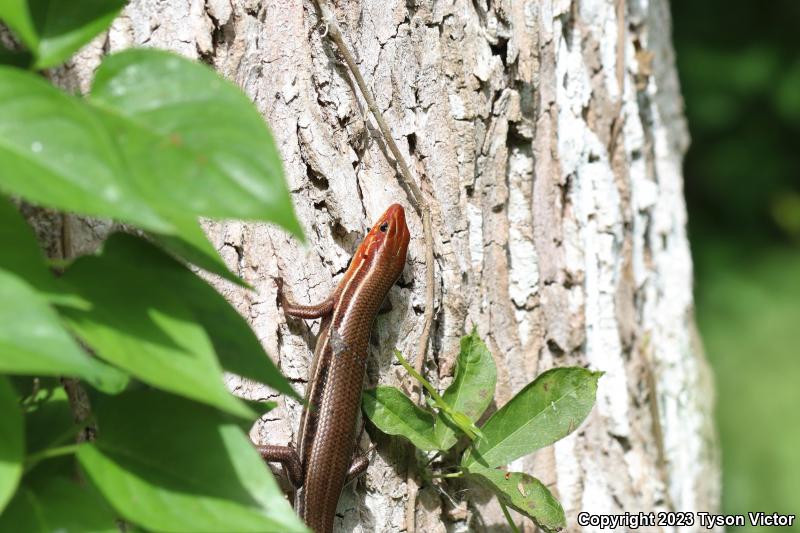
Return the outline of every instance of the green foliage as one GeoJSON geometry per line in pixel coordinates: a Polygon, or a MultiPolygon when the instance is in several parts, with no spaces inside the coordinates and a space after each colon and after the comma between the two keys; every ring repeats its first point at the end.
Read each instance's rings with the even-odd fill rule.
{"type": "MultiPolygon", "coordinates": [[[[800,157],[796,142],[800,134],[800,62],[798,58],[797,28],[800,23],[800,3],[794,0],[774,0],[770,2],[671,0],[677,62],[692,141],[686,158],[684,170],[695,276],[695,289],[698,323],[710,363],[715,371],[716,413],[722,448],[722,512],[732,514],[764,509],[794,513],[800,498],[800,431],[796,424],[787,424],[786,413],[800,403],[800,366],[796,348],[800,343],[800,288],[797,284],[800,265],[800,157]]],[[[798,521],[788,530],[800,532],[798,521]]],[[[741,531],[756,531],[748,526],[741,531]]]]}
{"type": "Polygon", "coordinates": [[[6,171],[0,189],[46,206],[131,222],[164,238],[173,253],[192,253],[187,259],[197,261],[201,267],[234,280],[198,227],[196,216],[254,219],[276,222],[300,237],[302,233],[294,217],[276,148],[265,124],[246,97],[238,89],[206,67],[168,53],[154,50],[132,50],[109,56],[98,69],[90,98],[76,98],[63,93],[36,75],[8,67],[0,67],[0,160],[6,171]]]}
{"type": "Polygon", "coordinates": [[[390,435],[399,435],[405,437],[416,447],[425,451],[437,450],[440,446],[434,435],[434,416],[429,412],[419,407],[401,391],[394,387],[380,386],[374,390],[364,391],[362,401],[363,409],[367,417],[383,432],[390,435]]]}
{"type": "Polygon", "coordinates": [[[488,468],[475,463],[464,470],[471,477],[494,492],[503,504],[533,519],[544,531],[558,531],[566,526],[564,511],[559,502],[545,486],[537,479],[527,474],[518,472],[507,472],[493,468],[488,468]]]}
{"type": "MultiPolygon", "coordinates": [[[[457,358],[453,381],[443,394],[443,400],[455,410],[462,413],[471,420],[477,421],[488,407],[494,395],[496,382],[496,369],[493,357],[474,329],[471,334],[462,338],[459,357],[457,358]]],[[[442,449],[446,450],[456,443],[458,435],[457,431],[450,426],[444,417],[437,417],[435,431],[436,439],[442,449]]]]}
{"type": "Polygon", "coordinates": [[[222,378],[221,369],[211,342],[202,325],[197,322],[175,286],[153,276],[163,263],[172,262],[162,252],[132,236],[114,235],[106,241],[102,255],[80,257],[64,273],[62,280],[93,305],[90,310],[62,309],[61,314],[71,328],[105,360],[128,372],[134,377],[153,386],[200,401],[246,418],[254,418],[255,414],[227,392],[222,378]]]}
{"type": "Polygon", "coordinates": [[[792,0],[775,0],[766,4],[744,2],[675,0],[671,3],[675,19],[674,34],[678,65],[692,140],[685,167],[687,193],[694,248],[699,250],[706,241],[702,235],[712,231],[719,238],[738,236],[744,246],[757,247],[766,240],[800,238],[800,233],[788,232],[774,220],[771,205],[786,194],[800,193],[800,182],[797,178],[800,161],[795,139],[800,135],[800,65],[798,61],[795,31],[800,19],[800,4],[792,0]],[[710,26],[708,20],[719,21],[710,26]]]}
{"type": "Polygon", "coordinates": [[[48,304],[45,298],[22,280],[7,271],[0,270],[0,371],[9,374],[62,375],[80,377],[99,389],[108,392],[118,392],[125,386],[127,379],[123,373],[92,358],[83,351],[64,328],[58,315],[48,304]]]}
{"type": "Polygon", "coordinates": [[[542,374],[477,428],[480,418],[493,399],[496,377],[494,359],[474,329],[471,334],[462,338],[453,382],[442,396],[397,354],[400,361],[433,397],[429,402],[434,411],[422,410],[398,389],[384,386],[364,393],[363,410],[367,418],[383,433],[403,436],[421,451],[442,453],[452,448],[460,436],[466,437],[468,448],[452,463],[447,462],[444,467],[452,472],[442,474],[434,472],[433,477],[467,477],[494,492],[502,505],[512,508],[530,518],[544,531],[558,531],[566,526],[564,513],[559,503],[542,483],[528,474],[504,471],[499,468],[520,457],[559,440],[575,430],[588,415],[594,403],[598,379],[603,374],[580,368],[556,368],[542,374]]]}
{"type": "Polygon", "coordinates": [[[247,436],[237,424],[222,414],[204,408],[199,404],[152,390],[139,390],[104,399],[97,405],[96,412],[102,429],[95,443],[82,445],[76,456],[87,475],[111,504],[125,518],[152,530],[287,532],[305,529],[288,504],[247,436]]]}
{"type": "Polygon", "coordinates": [[[17,276],[29,284],[39,293],[52,303],[86,308],[89,304],[81,300],[77,295],[71,294],[62,286],[58,284],[45,265],[43,256],[32,230],[25,221],[16,208],[8,199],[0,196],[0,245],[5,250],[13,250],[15,253],[5,253],[0,256],[0,269],[17,276]]]}
{"type": "Polygon", "coordinates": [[[505,405],[491,416],[481,428],[486,437],[474,449],[474,453],[467,454],[462,463],[465,467],[478,462],[490,467],[500,466],[555,442],[569,434],[582,423],[593,407],[598,380],[602,373],[579,368],[564,367],[548,370],[526,386],[505,405]]]}
{"type": "Polygon", "coordinates": [[[0,410],[3,414],[0,418],[0,512],[4,508],[9,499],[13,496],[22,473],[24,454],[24,423],[21,409],[18,404],[12,387],[7,378],[0,376],[0,410]]]}
{"type": "Polygon", "coordinates": [[[14,32],[33,54],[35,58],[33,67],[39,69],[51,67],[60,64],[109,25],[125,4],[125,0],[83,0],[79,1],[49,0],[4,0],[0,5],[0,17],[14,32]]]}
{"type": "MultiPolygon", "coordinates": [[[[742,256],[734,245],[723,249],[708,250],[719,264],[730,265],[705,281],[703,290],[698,293],[699,324],[706,348],[716,373],[716,389],[719,400],[716,404],[717,421],[723,446],[722,463],[724,512],[739,513],[754,509],[772,509],[778,512],[793,513],[800,495],[800,426],[787,422],[787,414],[800,403],[800,389],[797,384],[800,373],[800,360],[797,356],[798,328],[800,321],[800,252],[773,248],[756,256],[742,256]]],[[[788,530],[800,531],[797,524],[788,530]]]]}
{"type": "Polygon", "coordinates": [[[65,477],[53,476],[46,481],[32,484],[27,483],[21,487],[7,509],[0,517],[0,531],[23,531],[27,533],[50,533],[58,531],[70,532],[89,531],[96,533],[119,533],[114,513],[98,492],[90,485],[81,485],[65,477]]]}
{"type": "Polygon", "coordinates": [[[32,61],[17,61],[26,54],[1,54],[0,67],[0,191],[23,201],[90,216],[105,217],[137,227],[147,238],[115,233],[95,255],[59,262],[60,277],[51,272],[32,231],[9,198],[0,196],[0,304],[0,529],[4,531],[117,531],[119,519],[156,531],[305,531],[245,433],[256,416],[274,407],[274,402],[243,402],[227,392],[222,376],[226,370],[263,383],[283,393],[297,396],[262,348],[246,321],[208,284],[187,266],[187,262],[246,287],[225,265],[199,226],[198,217],[249,219],[276,223],[302,238],[300,227],[294,216],[277,149],[263,120],[244,94],[203,65],[157,50],[132,50],[107,57],[100,66],[89,97],[67,95],[21,65],[38,69],[58,64],[108,26],[123,3],[114,1],[13,0],[0,4],[0,17],[18,36],[32,61]],[[89,418],[77,425],[59,377],[77,377],[92,403],[89,418]],[[96,440],[80,444],[76,441],[87,425],[96,431],[96,440]]]}

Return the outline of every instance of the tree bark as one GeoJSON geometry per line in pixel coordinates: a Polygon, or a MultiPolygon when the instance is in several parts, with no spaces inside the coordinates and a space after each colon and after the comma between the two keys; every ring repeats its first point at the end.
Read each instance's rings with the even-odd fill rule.
{"type": "MultiPolygon", "coordinates": [[[[593,530],[576,525],[577,512],[716,511],[719,497],[718,451],[711,419],[713,386],[693,324],[692,267],[687,238],[681,164],[688,137],[670,38],[670,18],[667,0],[346,1],[337,2],[335,11],[345,37],[432,209],[435,258],[435,316],[425,374],[442,388],[450,382],[460,337],[475,324],[494,354],[498,368],[497,405],[501,405],[539,373],[554,366],[580,365],[604,371],[594,412],[575,434],[512,465],[542,479],[562,501],[571,531],[593,530]]],[[[270,354],[302,391],[318,325],[287,321],[276,304],[275,276],[282,276],[298,302],[320,302],[335,285],[364,230],[393,201],[406,205],[412,238],[406,271],[390,295],[393,311],[378,318],[373,334],[367,385],[402,383],[404,373],[391,358],[394,347],[413,357],[425,306],[424,252],[421,225],[397,179],[391,157],[350,76],[327,37],[311,0],[133,0],[110,30],[54,75],[62,86],[85,91],[103,54],[132,46],[157,46],[206,62],[245,90],[269,123],[282,156],[297,213],[309,241],[307,248],[273,226],[234,221],[205,223],[209,235],[231,268],[256,289],[252,293],[220,281],[213,282],[250,322],[270,354]]],[[[378,452],[363,482],[344,489],[336,530],[392,532],[404,529],[406,453],[401,445],[379,437],[378,452]]],[[[454,485],[422,486],[416,511],[418,529],[425,532],[505,530],[502,512],[483,492],[454,485]]],[[[294,440],[301,406],[281,400],[280,407],[258,422],[250,434],[257,442],[281,444],[294,440]]],[[[84,249],[106,229],[73,218],[71,234],[76,250],[84,249]]],[[[236,393],[255,398],[271,397],[272,392],[232,376],[228,383],[236,393]]]]}

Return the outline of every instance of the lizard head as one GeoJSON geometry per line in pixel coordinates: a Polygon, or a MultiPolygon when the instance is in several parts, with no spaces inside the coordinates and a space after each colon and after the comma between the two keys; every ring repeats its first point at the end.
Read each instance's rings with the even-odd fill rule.
{"type": "Polygon", "coordinates": [[[356,252],[352,266],[358,262],[365,262],[371,268],[377,267],[389,275],[393,281],[399,277],[405,264],[410,235],[405,219],[404,208],[398,204],[392,204],[381,216],[370,229],[356,252]]]}

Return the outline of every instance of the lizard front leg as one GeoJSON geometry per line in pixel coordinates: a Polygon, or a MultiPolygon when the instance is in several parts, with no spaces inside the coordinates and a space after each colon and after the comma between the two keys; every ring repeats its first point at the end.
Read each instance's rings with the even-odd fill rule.
{"type": "Polygon", "coordinates": [[[335,304],[334,293],[319,304],[311,305],[301,305],[289,299],[286,295],[284,289],[284,283],[282,278],[275,278],[278,291],[279,300],[286,314],[295,318],[312,319],[323,317],[331,313],[335,304]]]}

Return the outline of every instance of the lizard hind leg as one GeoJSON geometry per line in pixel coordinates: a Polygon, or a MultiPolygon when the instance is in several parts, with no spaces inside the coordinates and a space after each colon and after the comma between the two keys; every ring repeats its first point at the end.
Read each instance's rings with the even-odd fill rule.
{"type": "Polygon", "coordinates": [[[345,484],[348,484],[363,475],[366,471],[370,462],[368,456],[369,452],[365,453],[365,454],[354,457],[346,477],[345,484]]]}
{"type": "Polygon", "coordinates": [[[290,482],[295,489],[299,489],[303,483],[302,464],[299,456],[297,452],[294,448],[288,446],[266,445],[257,445],[256,447],[261,456],[265,461],[278,463],[282,465],[287,475],[290,482]]]}

